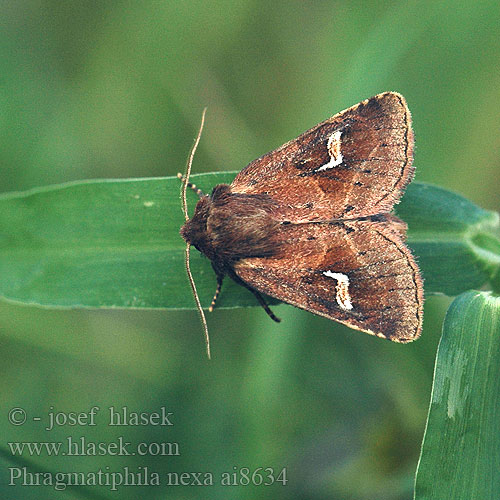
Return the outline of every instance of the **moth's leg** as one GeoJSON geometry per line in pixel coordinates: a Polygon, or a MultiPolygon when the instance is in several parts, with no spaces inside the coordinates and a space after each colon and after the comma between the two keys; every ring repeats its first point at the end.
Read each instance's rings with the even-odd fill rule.
{"type": "Polygon", "coordinates": [[[211,312],[213,311],[218,297],[221,290],[223,280],[224,276],[222,275],[217,275],[217,285],[215,293],[210,306],[208,310],[211,312]]]}
{"type": "Polygon", "coordinates": [[[274,315],[274,314],[265,300],[259,292],[255,289],[247,285],[245,282],[238,278],[237,282],[241,284],[250,291],[252,292],[257,299],[259,303],[271,319],[276,322],[281,322],[281,319],[274,315]]]}
{"type": "Polygon", "coordinates": [[[281,322],[280,318],[276,317],[262,296],[258,291],[247,284],[240,278],[239,278],[234,271],[229,271],[229,274],[232,279],[249,290],[257,299],[260,304],[271,319],[276,322],[281,322]]]}
{"type": "MultiPolygon", "coordinates": [[[[200,198],[204,196],[206,196],[205,195],[201,189],[200,189],[194,184],[190,182],[188,182],[187,185],[187,187],[193,190],[200,198]]],[[[184,182],[184,178],[183,174],[179,173],[177,173],[177,177],[182,181],[180,182],[184,182]]]]}
{"type": "Polygon", "coordinates": [[[247,286],[246,286],[254,295],[256,297],[260,304],[271,319],[276,322],[281,322],[280,318],[276,317],[268,305],[265,300],[259,292],[251,287],[247,286]]]}

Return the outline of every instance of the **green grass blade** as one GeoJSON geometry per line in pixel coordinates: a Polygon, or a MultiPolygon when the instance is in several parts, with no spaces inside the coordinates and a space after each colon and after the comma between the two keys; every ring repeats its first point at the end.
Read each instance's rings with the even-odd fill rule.
{"type": "Polygon", "coordinates": [[[416,479],[415,500],[469,500],[473,499],[498,500],[500,491],[500,379],[497,374],[500,363],[500,298],[487,292],[469,291],[457,297],[450,307],[446,317],[437,356],[430,410],[416,479]]]}
{"type": "Polygon", "coordinates": [[[499,225],[499,213],[484,210],[461,196],[442,188],[423,183],[414,182],[409,187],[401,202],[396,208],[396,212],[408,225],[408,244],[418,258],[424,280],[425,294],[439,293],[454,296],[467,290],[481,287],[493,277],[500,267],[500,243],[497,237],[499,225]]]}
{"type": "MultiPolygon", "coordinates": [[[[99,307],[192,309],[194,304],[184,271],[184,243],[178,233],[183,221],[179,196],[180,184],[176,177],[157,179],[103,180],[77,182],[0,196],[0,297],[14,302],[52,307],[99,307]]],[[[426,292],[454,294],[483,284],[498,267],[498,254],[494,248],[497,241],[491,234],[491,227],[499,224],[496,214],[485,211],[456,195],[432,186],[412,183],[398,209],[398,214],[409,223],[409,242],[417,256],[425,279],[426,292]]],[[[203,305],[209,303],[215,288],[215,278],[209,261],[194,251],[190,260],[203,305]]],[[[256,304],[252,294],[226,279],[218,307],[236,307],[256,304]]],[[[218,183],[231,181],[235,173],[219,173],[194,176],[196,183],[207,193],[218,183]]],[[[189,197],[191,214],[197,199],[191,191],[189,197]]]]}

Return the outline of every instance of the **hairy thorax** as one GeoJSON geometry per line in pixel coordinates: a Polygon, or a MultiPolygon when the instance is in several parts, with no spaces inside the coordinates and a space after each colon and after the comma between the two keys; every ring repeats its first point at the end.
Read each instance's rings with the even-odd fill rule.
{"type": "Polygon", "coordinates": [[[185,223],[181,230],[182,237],[210,259],[218,270],[223,271],[233,266],[239,259],[254,257],[269,257],[275,254],[277,250],[276,240],[272,237],[281,224],[272,217],[272,212],[275,205],[268,195],[260,194],[248,194],[232,193],[229,185],[219,184],[213,190],[210,196],[204,196],[197,204],[193,217],[185,223]]]}

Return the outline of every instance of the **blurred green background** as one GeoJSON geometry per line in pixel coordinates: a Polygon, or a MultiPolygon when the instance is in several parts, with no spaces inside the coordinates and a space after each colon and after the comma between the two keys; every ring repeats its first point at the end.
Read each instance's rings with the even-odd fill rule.
{"type": "MultiPolygon", "coordinates": [[[[500,7],[497,1],[308,1],[113,1],[30,1],[0,2],[0,175],[2,193],[86,178],[118,178],[172,175],[183,168],[204,106],[209,106],[206,126],[193,171],[236,170],[333,114],[379,92],[396,89],[406,97],[413,114],[416,142],[416,178],[456,190],[484,208],[497,210],[500,154],[500,7]]],[[[139,471],[160,472],[162,486],[59,492],[50,487],[9,486],[9,466],[23,466],[1,459],[0,488],[4,498],[81,498],[98,494],[109,498],[180,499],[409,499],[427,413],[435,353],[448,298],[431,296],[426,303],[423,337],[412,345],[395,345],[283,305],[274,308],[283,321],[277,326],[258,308],[215,311],[209,318],[214,360],[207,362],[196,312],[60,311],[0,304],[2,447],[9,441],[64,441],[68,435],[90,441],[171,442],[179,443],[180,456],[30,457],[31,462],[51,471],[139,471]],[[108,427],[105,422],[108,406],[153,412],[162,407],[173,413],[173,427],[108,427]],[[220,473],[242,467],[287,469],[287,486],[220,486],[220,473]],[[97,426],[44,430],[48,410],[83,412],[97,405],[102,409],[97,426]],[[215,486],[165,486],[166,472],[213,472],[215,486]],[[24,426],[11,426],[5,417],[12,407],[26,408],[30,419],[24,426]]]]}

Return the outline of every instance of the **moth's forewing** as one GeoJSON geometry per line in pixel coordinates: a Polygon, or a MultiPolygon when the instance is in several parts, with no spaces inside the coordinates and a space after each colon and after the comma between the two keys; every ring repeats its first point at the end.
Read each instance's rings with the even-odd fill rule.
{"type": "Polygon", "coordinates": [[[386,222],[360,221],[348,221],[344,223],[283,225],[272,237],[280,251],[272,258],[243,259],[235,265],[235,273],[249,285],[262,292],[298,307],[340,322],[365,332],[399,342],[409,342],[419,337],[422,324],[422,284],[414,258],[401,239],[402,222],[390,217],[386,222]]]}
{"type": "Polygon", "coordinates": [[[368,99],[336,115],[306,132],[292,141],[252,162],[238,174],[231,186],[234,193],[268,193],[279,206],[276,215],[277,219],[299,222],[359,217],[389,212],[413,176],[412,160],[413,150],[413,136],[410,113],[404,99],[399,93],[387,92],[368,99]]]}

